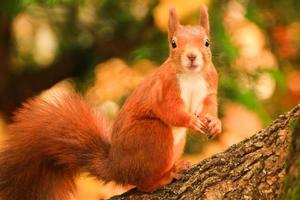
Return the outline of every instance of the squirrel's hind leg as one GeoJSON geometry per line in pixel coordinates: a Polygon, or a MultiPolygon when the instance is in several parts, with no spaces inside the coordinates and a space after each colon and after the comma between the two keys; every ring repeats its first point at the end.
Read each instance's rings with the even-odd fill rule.
{"type": "Polygon", "coordinates": [[[172,182],[173,178],[174,180],[173,173],[173,168],[172,168],[164,174],[158,179],[156,180],[150,179],[146,181],[139,185],[137,185],[137,189],[140,191],[145,192],[150,192],[154,191],[162,186],[166,185],[172,182]]]}
{"type": "Polygon", "coordinates": [[[140,120],[139,122],[127,130],[123,130],[121,134],[116,139],[112,141],[111,155],[114,155],[111,160],[111,166],[117,166],[116,171],[116,181],[122,183],[126,183],[138,186],[138,188],[148,188],[152,189],[152,187],[162,185],[169,182],[168,177],[174,165],[174,159],[173,138],[171,128],[159,120],[140,120]],[[126,152],[123,150],[126,149],[126,152]]]}

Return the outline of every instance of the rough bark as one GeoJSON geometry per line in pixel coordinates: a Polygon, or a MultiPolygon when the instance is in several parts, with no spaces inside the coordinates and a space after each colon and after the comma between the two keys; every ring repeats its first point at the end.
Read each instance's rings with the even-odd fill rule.
{"type": "Polygon", "coordinates": [[[137,199],[205,199],[213,200],[216,199],[275,199],[282,193],[283,189],[284,178],[286,174],[286,164],[289,157],[289,147],[291,143],[291,132],[289,124],[292,119],[299,118],[300,112],[300,104],[285,114],[281,115],[266,128],[261,130],[249,138],[239,143],[232,146],[226,150],[202,161],[188,170],[184,172],[182,178],[152,193],[143,193],[139,192],[134,189],[122,195],[113,197],[114,200],[137,199]]]}

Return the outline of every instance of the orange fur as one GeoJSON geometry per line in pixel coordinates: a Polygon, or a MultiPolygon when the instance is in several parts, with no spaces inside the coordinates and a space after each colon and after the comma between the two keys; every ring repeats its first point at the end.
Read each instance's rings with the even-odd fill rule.
{"type": "Polygon", "coordinates": [[[50,103],[38,98],[28,101],[16,114],[14,123],[9,126],[9,132],[14,134],[6,143],[0,154],[0,196],[5,200],[21,200],[50,199],[61,200],[70,198],[70,194],[74,188],[74,177],[82,170],[88,171],[94,176],[105,181],[110,181],[110,179],[106,160],[109,148],[108,139],[104,137],[108,130],[105,120],[94,112],[90,108],[77,94],[65,95],[62,99],[58,99],[54,102],[50,103]]]}
{"type": "Polygon", "coordinates": [[[170,56],[158,70],[143,81],[127,100],[119,113],[110,131],[105,120],[95,112],[76,94],[65,95],[50,103],[38,98],[28,101],[16,114],[15,121],[9,128],[10,132],[14,134],[7,142],[5,147],[0,154],[0,196],[5,200],[28,200],[47,199],[64,200],[69,198],[74,186],[74,179],[79,172],[84,171],[88,172],[93,176],[106,182],[113,180],[118,183],[135,185],[141,191],[151,191],[170,182],[176,172],[176,165],[183,152],[185,137],[175,144],[172,127],[181,127],[190,128],[200,132],[208,130],[213,134],[220,132],[220,124],[211,124],[217,120],[217,73],[211,61],[210,49],[204,46],[209,31],[208,16],[204,8],[202,15],[207,18],[201,20],[201,26],[181,26],[177,20],[175,10],[170,10],[169,31],[170,44],[176,36],[177,49],[170,46],[170,56]],[[185,109],[185,103],[181,96],[181,90],[178,75],[184,73],[202,73],[208,92],[203,101],[203,107],[198,118],[185,109]],[[183,53],[189,45],[193,45],[203,60],[201,66],[196,65],[196,72],[186,66],[181,66],[183,53]]]}

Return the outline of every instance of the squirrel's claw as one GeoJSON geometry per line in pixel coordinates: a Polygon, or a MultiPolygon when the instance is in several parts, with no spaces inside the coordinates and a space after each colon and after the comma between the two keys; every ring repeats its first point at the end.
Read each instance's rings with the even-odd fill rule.
{"type": "Polygon", "coordinates": [[[202,125],[204,125],[202,130],[204,131],[205,135],[207,135],[207,137],[211,139],[214,136],[220,133],[221,131],[221,121],[217,118],[212,117],[209,115],[205,115],[204,117],[198,116],[198,120],[199,118],[202,122],[202,125]]]}
{"type": "Polygon", "coordinates": [[[206,124],[202,122],[199,118],[195,117],[192,117],[190,125],[190,128],[196,132],[201,132],[199,133],[205,134],[206,124]]]}
{"type": "Polygon", "coordinates": [[[216,135],[220,133],[221,133],[221,121],[219,119],[215,118],[211,118],[209,122],[208,123],[207,130],[207,134],[209,138],[211,138],[216,135]]]}

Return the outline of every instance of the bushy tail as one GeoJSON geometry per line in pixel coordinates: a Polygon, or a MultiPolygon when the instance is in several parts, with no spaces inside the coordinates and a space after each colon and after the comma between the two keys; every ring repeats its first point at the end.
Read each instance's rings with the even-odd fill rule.
{"type": "Polygon", "coordinates": [[[15,114],[15,122],[9,126],[9,132],[11,137],[0,150],[0,200],[62,200],[69,199],[71,194],[74,189],[74,179],[77,174],[82,171],[86,171],[100,179],[105,181],[109,181],[110,177],[107,165],[107,156],[109,149],[109,145],[107,137],[108,133],[107,123],[90,108],[78,94],[64,94],[50,101],[40,98],[33,99],[24,104],[22,108],[15,114]]]}

